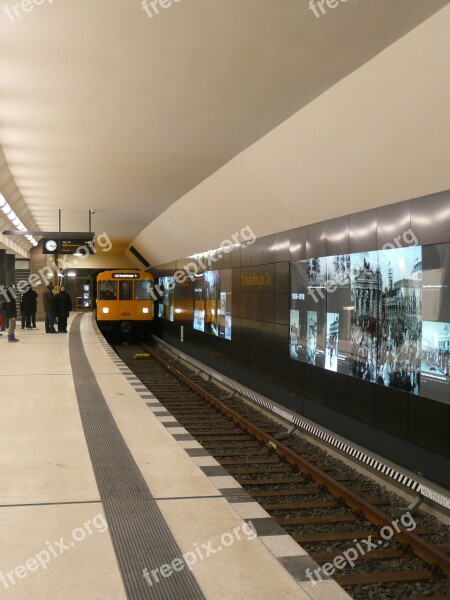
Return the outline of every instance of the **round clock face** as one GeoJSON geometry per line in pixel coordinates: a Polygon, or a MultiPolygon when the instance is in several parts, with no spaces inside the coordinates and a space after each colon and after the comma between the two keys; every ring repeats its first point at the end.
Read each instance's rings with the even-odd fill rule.
{"type": "Polygon", "coordinates": [[[51,252],[55,251],[57,247],[57,244],[55,240],[48,240],[45,245],[46,249],[51,252]]]}

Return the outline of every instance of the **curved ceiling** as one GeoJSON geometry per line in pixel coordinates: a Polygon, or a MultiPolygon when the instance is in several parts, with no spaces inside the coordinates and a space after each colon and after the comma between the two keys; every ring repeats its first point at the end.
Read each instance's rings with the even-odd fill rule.
{"type": "Polygon", "coordinates": [[[148,3],[150,16],[142,9],[141,0],[45,0],[25,12],[16,3],[16,13],[2,9],[0,16],[0,142],[13,180],[3,192],[9,201],[21,204],[21,218],[27,225],[49,230],[57,229],[59,207],[63,209],[63,230],[87,230],[88,209],[95,209],[93,227],[97,232],[106,231],[116,247],[123,248],[169,206],[258,139],[447,4],[447,0],[333,0],[321,1],[326,13],[316,17],[306,0],[179,0],[148,3]]]}

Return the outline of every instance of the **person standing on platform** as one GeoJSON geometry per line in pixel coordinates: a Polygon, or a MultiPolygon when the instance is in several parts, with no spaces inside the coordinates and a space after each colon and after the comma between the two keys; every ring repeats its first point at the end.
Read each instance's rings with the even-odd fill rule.
{"type": "Polygon", "coordinates": [[[72,304],[70,295],[65,291],[65,286],[61,286],[60,291],[55,297],[55,310],[58,321],[58,333],[67,333],[67,320],[72,309],[72,304]]]}
{"type": "Polygon", "coordinates": [[[9,322],[8,331],[8,342],[17,342],[19,341],[15,336],[16,321],[17,317],[16,291],[14,285],[10,285],[7,290],[6,294],[5,311],[9,322]]]}
{"type": "Polygon", "coordinates": [[[42,296],[44,305],[45,317],[45,325],[46,333],[56,334],[57,332],[54,327],[55,323],[55,297],[53,293],[53,289],[54,287],[52,283],[49,283],[44,291],[42,296]]]}
{"type": "Polygon", "coordinates": [[[25,327],[28,329],[36,329],[37,296],[38,296],[35,290],[31,287],[22,295],[23,311],[23,315],[25,318],[25,327]]]}
{"type": "Polygon", "coordinates": [[[21,329],[25,329],[25,320],[26,322],[25,316],[23,298],[23,294],[21,294],[20,301],[20,305],[19,303],[20,308],[21,322],[21,329]]]}

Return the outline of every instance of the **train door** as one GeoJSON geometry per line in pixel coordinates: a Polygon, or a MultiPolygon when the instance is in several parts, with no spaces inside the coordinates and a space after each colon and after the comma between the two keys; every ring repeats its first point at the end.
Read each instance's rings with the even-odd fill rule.
{"type": "Polygon", "coordinates": [[[132,318],[130,301],[134,300],[133,299],[133,282],[128,280],[120,280],[119,283],[119,317],[122,319],[132,318]]]}

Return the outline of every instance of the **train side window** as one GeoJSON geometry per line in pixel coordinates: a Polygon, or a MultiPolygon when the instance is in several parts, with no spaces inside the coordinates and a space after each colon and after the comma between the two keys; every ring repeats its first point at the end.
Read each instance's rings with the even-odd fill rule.
{"type": "Polygon", "coordinates": [[[133,300],[133,283],[130,281],[120,281],[119,284],[119,296],[120,300],[133,300]]]}
{"type": "Polygon", "coordinates": [[[117,283],[114,281],[98,281],[98,300],[117,300],[117,283]]]}

